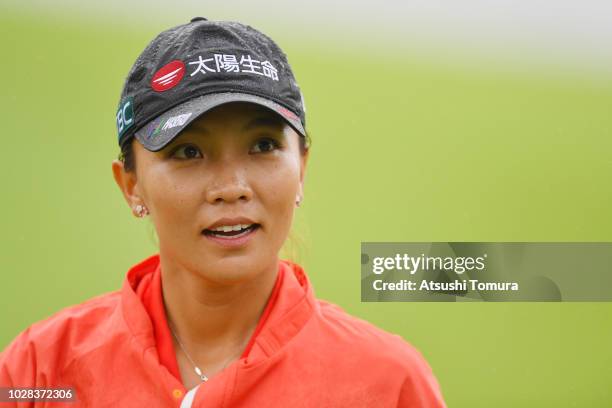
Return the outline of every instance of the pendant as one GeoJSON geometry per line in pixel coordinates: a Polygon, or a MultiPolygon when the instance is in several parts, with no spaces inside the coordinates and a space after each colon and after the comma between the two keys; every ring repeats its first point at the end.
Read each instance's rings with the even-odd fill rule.
{"type": "Polygon", "coordinates": [[[195,367],[194,369],[196,374],[200,377],[201,381],[204,382],[208,381],[208,377],[205,376],[202,372],[199,367],[195,367]]]}

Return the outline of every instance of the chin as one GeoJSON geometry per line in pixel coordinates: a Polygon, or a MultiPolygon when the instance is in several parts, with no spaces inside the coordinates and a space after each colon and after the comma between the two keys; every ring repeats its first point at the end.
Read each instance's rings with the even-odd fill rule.
{"type": "Polygon", "coordinates": [[[207,279],[220,283],[234,283],[255,278],[261,272],[265,269],[265,265],[259,256],[256,257],[251,254],[233,254],[211,259],[210,257],[198,264],[197,268],[200,274],[207,279]]]}

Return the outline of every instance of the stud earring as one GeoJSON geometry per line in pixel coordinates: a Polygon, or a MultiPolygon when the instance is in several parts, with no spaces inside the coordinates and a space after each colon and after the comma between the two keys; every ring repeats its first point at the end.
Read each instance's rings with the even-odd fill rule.
{"type": "Polygon", "coordinates": [[[137,217],[143,217],[150,213],[149,212],[146,206],[138,204],[139,205],[136,205],[134,209],[137,217]]]}
{"type": "Polygon", "coordinates": [[[300,196],[297,196],[296,201],[296,203],[295,201],[297,207],[300,207],[301,201],[302,200],[300,196]]]}

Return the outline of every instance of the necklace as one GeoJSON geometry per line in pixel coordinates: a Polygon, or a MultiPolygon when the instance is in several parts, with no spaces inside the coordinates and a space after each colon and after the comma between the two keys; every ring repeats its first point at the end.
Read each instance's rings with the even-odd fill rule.
{"type": "MultiPolygon", "coordinates": [[[[168,325],[173,335],[183,352],[190,362],[194,368],[194,371],[203,383],[209,380],[209,379],[195,363],[180,340],[178,336],[174,330],[170,322],[168,325]]],[[[227,365],[231,358],[226,360],[225,364],[223,368],[227,367],[227,365]]]]}
{"type": "Polygon", "coordinates": [[[186,356],[193,366],[196,374],[200,379],[203,383],[204,382],[208,381],[208,376],[204,375],[202,371],[195,363],[186,350],[182,343],[173,329],[171,325],[169,325],[171,331],[177,341],[177,342],[186,356]]]}

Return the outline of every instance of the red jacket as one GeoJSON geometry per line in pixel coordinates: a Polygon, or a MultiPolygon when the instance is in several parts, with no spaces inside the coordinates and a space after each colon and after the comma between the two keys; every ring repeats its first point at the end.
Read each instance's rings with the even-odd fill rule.
{"type": "MultiPolygon", "coordinates": [[[[398,335],[391,334],[345,312],[338,306],[315,297],[306,274],[299,265],[283,260],[279,262],[279,274],[270,299],[243,355],[207,382],[187,391],[182,384],[162,306],[159,258],[157,253],[129,269],[121,290],[103,294],[78,305],[69,307],[42,321],[35,323],[17,336],[0,355],[0,387],[74,387],[78,403],[39,403],[35,406],[108,407],[339,407],[425,407],[430,408],[445,407],[437,381],[421,354],[398,335]]],[[[34,403],[19,403],[20,408],[34,403]]]]}

